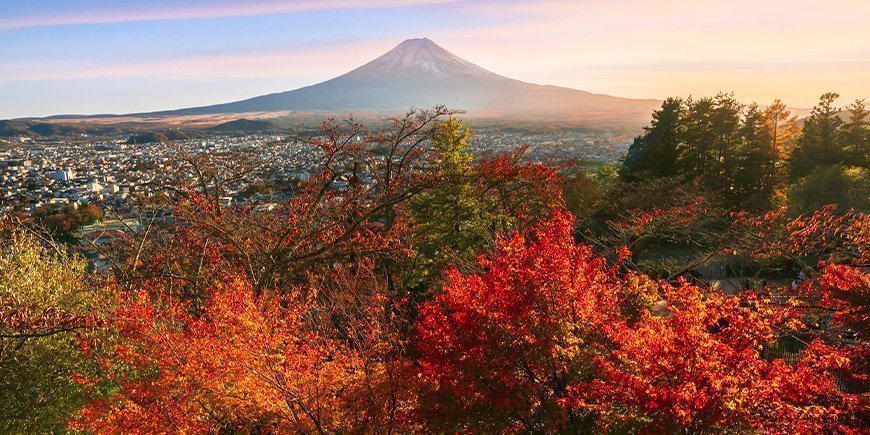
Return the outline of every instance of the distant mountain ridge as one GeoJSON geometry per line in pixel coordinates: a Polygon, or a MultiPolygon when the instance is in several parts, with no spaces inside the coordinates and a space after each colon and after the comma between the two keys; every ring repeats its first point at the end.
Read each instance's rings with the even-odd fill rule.
{"type": "Polygon", "coordinates": [[[239,132],[249,133],[260,132],[271,132],[281,130],[278,126],[272,122],[261,120],[252,120],[243,118],[219,124],[207,129],[213,132],[224,132],[228,133],[239,132]]]}
{"type": "Polygon", "coordinates": [[[497,118],[594,121],[641,123],[648,121],[651,111],[661,103],[657,100],[621,98],[561,87],[532,84],[498,75],[453,54],[426,38],[406,40],[383,55],[345,74],[324,82],[290,91],[264,95],[236,102],[135,115],[172,115],[176,116],[285,111],[368,111],[397,112],[413,107],[429,107],[442,104],[452,108],[467,110],[470,114],[497,118]]]}

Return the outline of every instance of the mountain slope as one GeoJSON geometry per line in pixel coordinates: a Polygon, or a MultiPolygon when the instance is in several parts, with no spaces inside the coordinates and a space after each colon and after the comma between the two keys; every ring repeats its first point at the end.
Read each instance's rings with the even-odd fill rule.
{"type": "Polygon", "coordinates": [[[219,124],[207,129],[210,131],[220,133],[229,133],[240,132],[251,133],[277,131],[279,130],[278,126],[273,123],[273,122],[261,120],[251,120],[243,118],[219,124]]]}
{"type": "Polygon", "coordinates": [[[229,103],[154,113],[162,115],[194,115],[257,112],[316,110],[331,111],[368,110],[396,112],[412,107],[426,107],[442,104],[452,108],[465,109],[472,115],[528,119],[581,119],[592,121],[606,121],[645,122],[653,108],[658,107],[659,101],[620,98],[560,87],[536,85],[501,76],[458,57],[426,38],[406,40],[388,52],[364,65],[336,78],[317,84],[290,91],[266,95],[229,103]]]}

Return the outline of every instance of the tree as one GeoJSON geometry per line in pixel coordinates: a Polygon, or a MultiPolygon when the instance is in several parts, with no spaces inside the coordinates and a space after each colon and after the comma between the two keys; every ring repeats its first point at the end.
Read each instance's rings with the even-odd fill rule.
{"type": "Polygon", "coordinates": [[[624,159],[622,175],[630,179],[647,174],[652,176],[661,177],[674,176],[678,170],[676,163],[678,156],[678,148],[683,141],[683,126],[682,119],[685,110],[685,102],[678,98],[668,98],[662,104],[661,108],[653,112],[650,125],[644,128],[644,134],[635,138],[624,159]]]}
{"type": "MultiPolygon", "coordinates": [[[[598,430],[620,432],[856,432],[866,425],[866,404],[860,395],[838,390],[835,375],[842,372],[861,373],[862,346],[829,345],[815,339],[797,364],[763,356],[763,348],[785,331],[804,327],[791,308],[802,300],[802,293],[787,289],[748,291],[734,297],[683,282],[674,286],[608,265],[587,247],[573,243],[570,214],[559,213],[526,236],[517,233],[501,241],[496,251],[479,259],[479,272],[465,274],[453,269],[441,293],[423,307],[415,345],[421,354],[422,377],[428,386],[420,400],[429,430],[513,432],[598,430]],[[783,294],[796,298],[781,304],[783,294]]],[[[831,280],[838,303],[858,308],[866,295],[855,290],[866,283],[866,276],[847,275],[831,280]]],[[[851,320],[867,314],[862,308],[857,312],[845,311],[851,320]]]]}
{"type": "Polygon", "coordinates": [[[641,308],[652,302],[655,286],[641,276],[630,278],[631,285],[621,285],[601,260],[595,259],[589,247],[574,245],[572,217],[566,213],[556,213],[552,220],[543,223],[526,237],[519,232],[501,240],[496,251],[480,258],[477,265],[481,272],[466,275],[457,270],[450,271],[442,293],[423,306],[415,345],[422,355],[422,375],[432,389],[423,391],[422,412],[434,431],[481,431],[485,432],[575,430],[587,424],[585,412],[563,407],[571,386],[588,377],[598,338],[610,322],[636,315],[641,308]]]}
{"type": "MultiPolygon", "coordinates": [[[[365,429],[386,432],[413,430],[416,393],[405,346],[417,307],[410,305],[428,291],[411,291],[403,280],[414,263],[414,226],[431,224],[427,220],[417,221],[409,213],[416,198],[442,194],[451,199],[439,204],[452,208],[451,200],[466,197],[488,206],[482,211],[510,217],[510,224],[522,227],[561,200],[555,171],[540,165],[520,163],[521,152],[500,156],[472,166],[464,151],[465,129],[459,121],[439,122],[444,112],[409,115],[384,132],[364,133],[360,125],[327,123],[324,135],[312,141],[323,151],[321,172],[302,184],[295,195],[272,212],[258,212],[246,207],[224,207],[214,200],[214,190],[236,175],[219,173],[220,163],[197,157],[191,165],[206,181],[176,189],[180,198],[171,203],[175,225],[150,229],[127,248],[115,275],[116,308],[106,318],[108,330],[119,336],[119,344],[87,354],[100,363],[114,388],[94,395],[73,427],[84,430],[155,431],[166,426],[185,431],[359,432],[365,429]],[[331,189],[330,184],[341,175],[350,180],[346,189],[331,189]],[[430,172],[433,162],[443,169],[437,173],[430,172]],[[358,180],[370,176],[370,184],[358,180]]],[[[459,218],[480,219],[467,213],[459,218]]]]}
{"type": "Polygon", "coordinates": [[[719,94],[714,97],[688,101],[685,119],[685,140],[678,149],[680,154],[678,162],[683,172],[692,176],[706,178],[710,184],[723,189],[725,176],[735,170],[734,150],[738,147],[740,139],[739,129],[742,106],[731,94],[719,94]]]}
{"type": "Polygon", "coordinates": [[[593,246],[598,254],[607,258],[614,258],[625,246],[632,253],[624,265],[628,265],[653,277],[666,278],[675,278],[720,257],[722,239],[725,235],[722,230],[725,222],[723,201],[717,191],[709,189],[700,179],[688,180],[673,178],[669,179],[652,179],[618,186],[610,191],[601,202],[604,206],[594,215],[594,225],[588,226],[580,235],[585,242],[593,246]]]}
{"type": "Polygon", "coordinates": [[[791,115],[782,102],[778,99],[762,111],[753,103],[745,108],[741,125],[739,129],[740,141],[733,151],[735,163],[733,169],[725,171],[728,187],[722,192],[726,200],[733,208],[754,210],[768,208],[781,193],[780,189],[785,183],[785,163],[792,148],[795,139],[800,130],[797,124],[797,118],[791,115]]]}
{"type": "Polygon", "coordinates": [[[571,211],[578,220],[582,220],[591,219],[592,215],[601,207],[604,193],[607,181],[601,181],[595,178],[596,173],[591,174],[584,169],[580,169],[567,177],[563,189],[563,194],[567,210],[571,211]]]}
{"type": "Polygon", "coordinates": [[[757,105],[753,103],[746,107],[743,117],[743,124],[740,130],[741,138],[741,145],[736,149],[737,169],[729,174],[729,183],[728,199],[731,204],[744,208],[759,208],[769,205],[779,180],[777,176],[777,154],[774,150],[770,134],[763,128],[766,122],[764,113],[760,111],[757,105]]]}
{"type": "Polygon", "coordinates": [[[495,202],[499,215],[506,216],[512,228],[526,229],[548,216],[553,209],[560,209],[565,206],[561,187],[563,182],[560,172],[571,164],[560,164],[529,163],[522,161],[528,147],[521,147],[512,151],[485,159],[475,166],[475,179],[476,189],[484,197],[495,202]]]}
{"type": "Polygon", "coordinates": [[[77,348],[77,336],[93,325],[95,310],[100,304],[100,298],[89,286],[85,277],[85,263],[59,246],[43,241],[32,234],[16,231],[0,244],[0,433],[51,433],[64,431],[65,423],[85,401],[85,390],[70,378],[70,373],[86,371],[90,365],[80,355],[77,348]]]}
{"type": "Polygon", "coordinates": [[[321,134],[308,140],[308,145],[320,152],[315,175],[299,185],[290,198],[271,210],[259,211],[251,207],[224,207],[219,203],[220,191],[234,180],[241,180],[262,163],[248,156],[251,165],[240,165],[241,157],[203,155],[189,158],[187,167],[178,174],[180,179],[187,173],[195,181],[173,187],[174,199],[164,207],[181,225],[154,228],[141,243],[133,243],[124,257],[139,261],[134,264],[120,263],[117,273],[127,286],[146,289],[159,288],[187,298],[206,298],[205,290],[221,280],[220,272],[245,273],[257,292],[270,288],[285,288],[305,281],[306,275],[334,264],[353,263],[360,254],[376,256],[378,268],[390,268],[388,275],[399,280],[398,265],[409,258],[411,237],[407,207],[409,201],[434,185],[437,177],[425,171],[432,152],[432,139],[441,120],[452,112],[441,107],[428,111],[412,111],[393,120],[390,126],[382,131],[371,131],[353,120],[324,122],[321,134]],[[345,189],[334,189],[336,180],[352,180],[345,189]],[[155,288],[155,279],[167,281],[155,288]],[[358,182],[363,174],[370,183],[358,182]]]}
{"type": "Polygon", "coordinates": [[[422,193],[411,201],[411,211],[415,221],[414,230],[418,255],[415,269],[420,275],[418,279],[438,279],[442,268],[448,263],[461,263],[467,260],[496,232],[505,230],[509,217],[497,213],[496,203],[476,190],[474,169],[471,164],[472,157],[468,150],[467,141],[471,134],[467,126],[457,119],[451,118],[442,124],[433,139],[434,157],[434,170],[439,180],[435,187],[422,193]]]}
{"type": "Polygon", "coordinates": [[[715,96],[697,99],[668,99],[654,115],[653,120],[643,135],[636,138],[623,161],[621,173],[624,180],[635,182],[651,177],[680,177],[684,179],[698,179],[709,189],[717,192],[728,206],[735,208],[759,208],[769,204],[782,180],[783,162],[798,130],[796,120],[779,100],[762,112],[756,104],[745,106],[735,100],[732,94],[719,94],[715,96]]]}
{"type": "Polygon", "coordinates": [[[165,292],[156,292],[157,298],[142,292],[123,295],[117,310],[112,313],[110,324],[122,340],[101,359],[107,378],[118,386],[106,394],[95,394],[72,425],[74,429],[105,433],[214,432],[232,431],[277,433],[396,432],[415,428],[410,412],[414,404],[413,381],[403,357],[401,327],[404,316],[401,305],[368,260],[352,268],[337,268],[331,273],[311,277],[309,285],[257,295],[244,275],[226,275],[223,282],[208,290],[210,298],[202,305],[174,300],[165,292]]]}
{"type": "Polygon", "coordinates": [[[842,130],[840,136],[842,146],[846,155],[845,159],[845,163],[850,166],[866,168],[870,165],[870,119],[868,119],[870,112],[867,108],[864,100],[857,100],[847,107],[849,114],[849,118],[842,126],[842,130]]]}
{"type": "Polygon", "coordinates": [[[645,317],[632,328],[612,329],[613,350],[595,359],[596,379],[575,386],[568,404],[591,408],[598,417],[598,428],[619,432],[666,433],[754,432],[773,433],[858,433],[866,423],[862,414],[866,409],[859,394],[845,394],[837,388],[835,374],[853,363],[842,350],[824,345],[820,340],[813,341],[797,364],[789,364],[781,359],[764,359],[761,351],[766,343],[774,339],[783,321],[788,318],[787,311],[772,306],[752,293],[731,297],[697,287],[683,285],[664,289],[669,304],[667,315],[645,317]]]}
{"type": "Polygon", "coordinates": [[[841,165],[816,167],[807,175],[792,185],[789,192],[790,205],[798,212],[803,212],[820,209],[827,204],[837,204],[843,209],[853,208],[860,210],[867,210],[870,206],[870,170],[866,167],[849,167],[841,165]]]}
{"type": "MultiPolygon", "coordinates": [[[[143,215],[144,230],[122,239],[101,292],[56,300],[42,294],[73,294],[89,285],[81,265],[44,241],[0,247],[0,293],[0,324],[0,375],[6,375],[0,412],[14,409],[12,430],[61,431],[71,408],[82,405],[66,429],[94,433],[212,432],[241,433],[623,432],[636,433],[858,433],[870,424],[866,392],[870,369],[870,347],[867,343],[868,221],[865,212],[828,206],[796,217],[787,207],[769,210],[780,181],[776,172],[791,118],[780,103],[768,111],[736,103],[729,94],[698,100],[668,100],[626,159],[625,184],[597,183],[582,175],[571,180],[570,203],[593,206],[581,228],[565,209],[561,174],[565,167],[526,162],[522,149],[474,162],[468,150],[469,128],[442,108],[406,114],[381,131],[371,131],[355,121],[326,121],[321,134],[306,141],[320,158],[317,173],[293,186],[291,197],[273,209],[221,205],[222,192],[239,187],[263,164],[254,154],[216,152],[185,157],[174,185],[143,215]],[[759,276],[773,270],[794,281],[788,285],[770,284],[724,294],[695,277],[698,268],[713,260],[727,260],[730,271],[746,268],[759,276]],[[40,407],[35,397],[60,403],[32,412],[22,424],[20,406],[40,407]],[[784,339],[799,342],[798,351],[778,352],[784,339]],[[681,258],[660,260],[660,253],[678,252],[681,258]],[[166,212],[169,223],[146,218],[166,212]],[[752,211],[729,211],[751,201],[752,211]]],[[[835,135],[844,148],[849,130],[842,126],[835,135]]]]}
{"type": "Polygon", "coordinates": [[[769,142],[769,148],[773,155],[772,160],[778,163],[787,159],[797,137],[801,130],[797,123],[797,117],[792,115],[781,100],[777,99],[771,105],[764,109],[763,114],[763,122],[762,127],[769,142]]]}
{"type": "Polygon", "coordinates": [[[840,94],[829,92],[822,95],[818,104],[812,109],[810,117],[805,120],[802,134],[797,142],[790,161],[790,174],[793,180],[802,177],[810,173],[815,166],[833,165],[842,162],[843,152],[838,136],[843,122],[838,115],[839,110],[833,104],[840,94]]]}
{"type": "Polygon", "coordinates": [[[808,278],[817,275],[816,264],[864,264],[870,257],[870,252],[866,243],[868,219],[866,213],[855,211],[839,211],[836,205],[832,204],[793,218],[785,207],[758,214],[739,212],[730,213],[731,225],[725,250],[734,253],[771,264],[791,263],[790,265],[797,266],[808,278]]]}
{"type": "MultiPolygon", "coordinates": [[[[434,111],[410,112],[383,131],[372,132],[355,122],[326,121],[321,135],[311,139],[309,145],[321,151],[319,172],[298,186],[291,198],[274,209],[260,212],[250,207],[225,207],[218,202],[221,190],[245,178],[260,162],[230,155],[193,155],[178,175],[192,177],[193,183],[172,186],[175,197],[165,205],[177,223],[169,226],[155,225],[132,239],[116,262],[113,287],[117,305],[106,318],[108,331],[118,335],[118,343],[85,352],[90,359],[98,361],[113,389],[96,389],[74,425],[75,429],[110,432],[202,431],[357,432],[367,428],[388,433],[412,427],[408,414],[415,396],[407,392],[415,385],[405,373],[404,344],[411,317],[407,312],[410,295],[400,282],[411,255],[408,202],[438,181],[425,170],[432,152],[432,139],[441,118],[452,112],[437,107],[434,111]],[[331,188],[337,179],[349,180],[345,189],[331,188]]],[[[82,379],[88,389],[104,381],[97,379],[82,379]]]]}
{"type": "Polygon", "coordinates": [[[61,238],[65,240],[72,240],[73,236],[73,232],[85,225],[92,224],[103,217],[102,211],[96,205],[88,203],[80,205],[74,204],[69,204],[61,206],[51,204],[39,208],[32,214],[36,222],[50,232],[55,237],[61,238]]]}

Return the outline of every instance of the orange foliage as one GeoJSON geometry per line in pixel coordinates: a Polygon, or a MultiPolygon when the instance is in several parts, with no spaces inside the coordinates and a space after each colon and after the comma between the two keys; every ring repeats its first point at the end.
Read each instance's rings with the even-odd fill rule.
{"type": "MultiPolygon", "coordinates": [[[[164,298],[153,300],[143,293],[131,296],[115,314],[114,325],[122,339],[103,364],[120,389],[119,393],[92,401],[72,427],[106,433],[201,432],[240,430],[274,432],[330,432],[380,428],[393,430],[408,425],[407,412],[414,398],[399,380],[406,368],[403,361],[392,358],[401,344],[393,332],[382,328],[385,314],[376,296],[358,314],[357,330],[342,332],[354,340],[342,340],[329,325],[320,325],[319,310],[331,310],[316,301],[320,296],[316,287],[278,298],[254,297],[251,286],[227,276],[227,283],[212,289],[209,301],[199,309],[164,298]]],[[[333,307],[327,317],[350,313],[333,307]]]]}

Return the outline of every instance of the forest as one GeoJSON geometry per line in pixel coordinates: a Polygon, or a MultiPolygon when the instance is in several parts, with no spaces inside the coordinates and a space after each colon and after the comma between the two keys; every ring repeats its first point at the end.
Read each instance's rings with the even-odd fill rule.
{"type": "Polygon", "coordinates": [[[866,433],[870,424],[870,344],[867,340],[870,296],[870,222],[868,218],[870,119],[862,99],[841,107],[836,93],[825,93],[806,119],[793,116],[784,102],[743,105],[731,95],[666,99],[620,162],[602,165],[528,163],[522,150],[477,160],[468,150],[474,127],[461,120],[461,113],[441,107],[411,111],[374,131],[351,119],[325,121],[320,132],[308,139],[321,152],[319,172],[296,186],[292,198],[271,209],[221,205],[224,189],[256,170],[256,163],[236,152],[207,152],[178,161],[196,175],[166,188],[164,195],[140,199],[142,228],[103,248],[108,267],[99,273],[40,221],[8,217],[0,221],[0,433],[15,433],[866,433]],[[347,188],[331,188],[342,178],[347,188]]]}

